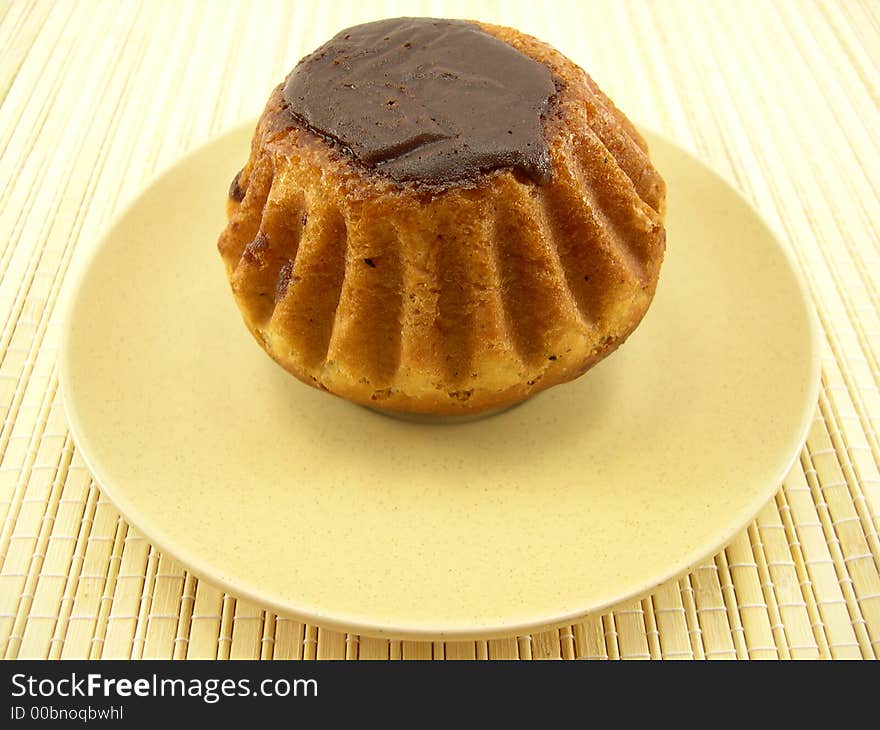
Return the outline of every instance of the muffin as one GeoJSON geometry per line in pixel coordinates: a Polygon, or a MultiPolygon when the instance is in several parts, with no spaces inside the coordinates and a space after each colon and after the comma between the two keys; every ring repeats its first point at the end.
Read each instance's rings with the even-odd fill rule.
{"type": "Polygon", "coordinates": [[[300,62],[271,95],[253,136],[249,159],[229,186],[228,223],[217,244],[246,326],[269,355],[302,382],[358,403],[391,411],[463,416],[514,405],[548,387],[575,379],[618,347],[638,325],[653,299],[665,248],[665,187],[637,130],[582,69],[549,45],[513,29],[478,22],[400,17],[345,29],[300,62]]]}

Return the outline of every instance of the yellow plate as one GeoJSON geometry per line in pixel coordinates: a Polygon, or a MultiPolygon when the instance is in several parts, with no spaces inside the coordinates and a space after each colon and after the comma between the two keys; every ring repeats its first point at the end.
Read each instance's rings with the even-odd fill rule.
{"type": "Polygon", "coordinates": [[[200,577],[279,612],[323,625],[371,634],[418,638],[503,636],[565,622],[645,592],[719,550],[769,501],[802,445],[818,393],[818,362],[813,316],[793,265],[765,223],[731,187],[687,153],[658,137],[648,136],[653,158],[669,184],[668,251],[654,305],[625,346],[583,377],[495,417],[457,425],[420,424],[392,419],[304,386],[276,366],[250,338],[234,304],[215,245],[229,181],[246,158],[252,124],[231,131],[188,156],[154,182],[121,214],[76,280],[61,352],[61,381],[74,440],[103,489],[132,524],[200,577]]]}

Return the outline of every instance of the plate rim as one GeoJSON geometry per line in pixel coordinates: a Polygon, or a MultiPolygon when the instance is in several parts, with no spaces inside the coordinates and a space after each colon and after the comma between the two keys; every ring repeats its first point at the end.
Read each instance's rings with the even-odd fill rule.
{"type": "Polygon", "coordinates": [[[213,570],[201,559],[166,541],[162,530],[143,529],[142,524],[149,526],[150,520],[131,519],[138,511],[128,508],[131,502],[120,498],[112,479],[94,464],[83,444],[86,438],[70,395],[70,334],[78,300],[86,279],[109,236],[149,190],[173,172],[225,138],[253,130],[255,118],[225,128],[179,156],[145,180],[99,232],[94,243],[65,280],[65,292],[61,298],[60,335],[57,364],[61,397],[71,436],[77,451],[100,490],[105,493],[124,520],[142,534],[163,553],[175,559],[194,576],[239,597],[286,617],[330,629],[374,637],[424,641],[435,640],[478,640],[528,634],[541,630],[549,630],[579,622],[591,615],[602,613],[619,604],[649,595],[659,586],[688,574],[700,562],[724,549],[744,527],[751,523],[776,492],[800,454],[814,419],[820,393],[821,365],[818,315],[809,293],[808,285],[787,239],[761,213],[733,182],[679,142],[647,125],[636,124],[650,145],[657,139],[700,167],[747,207],[766,229],[780,253],[797,286],[799,301],[806,317],[810,351],[809,381],[795,441],[798,445],[770,484],[736,513],[740,516],[707,547],[695,548],[646,586],[568,613],[504,624],[493,622],[485,626],[444,628],[397,625],[393,621],[380,626],[360,618],[324,614],[314,608],[278,602],[255,587],[234,584],[213,570]]]}

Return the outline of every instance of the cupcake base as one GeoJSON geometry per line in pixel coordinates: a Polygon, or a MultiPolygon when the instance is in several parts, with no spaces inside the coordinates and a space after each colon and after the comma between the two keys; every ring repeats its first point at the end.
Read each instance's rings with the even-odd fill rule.
{"type": "Polygon", "coordinates": [[[459,425],[482,420],[493,417],[514,409],[523,403],[519,402],[511,405],[480,412],[475,414],[455,415],[429,414],[415,413],[364,405],[360,406],[386,417],[421,425],[459,425]]]}

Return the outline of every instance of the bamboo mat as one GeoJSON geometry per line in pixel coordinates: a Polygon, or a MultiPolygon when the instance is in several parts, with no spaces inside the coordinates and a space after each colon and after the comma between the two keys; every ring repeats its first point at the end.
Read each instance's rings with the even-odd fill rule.
{"type": "Polygon", "coordinates": [[[784,1],[507,3],[425,2],[31,2],[2,0],[0,12],[0,410],[0,656],[38,658],[653,658],[876,658],[880,652],[880,287],[880,140],[880,3],[784,1]],[[823,364],[820,400],[807,444],[777,494],[731,545],[680,580],[663,585],[651,595],[566,628],[488,641],[419,643],[362,638],[288,620],[198,580],[127,525],[94,482],[71,441],[58,389],[59,294],[67,273],[94,246],[107,222],[150,176],[217,131],[258,114],[270,90],[299,58],[342,27],[373,18],[402,15],[473,17],[519,27],[552,43],[584,66],[631,117],[679,141],[735,183],[790,243],[819,314],[823,364]]]}

